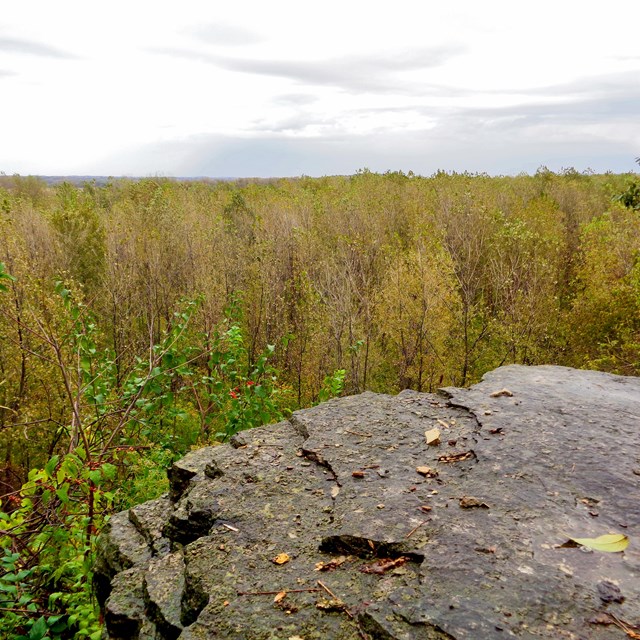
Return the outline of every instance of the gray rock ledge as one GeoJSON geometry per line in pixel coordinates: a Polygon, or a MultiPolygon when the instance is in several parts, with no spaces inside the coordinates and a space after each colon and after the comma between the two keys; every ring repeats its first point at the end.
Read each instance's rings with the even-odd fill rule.
{"type": "Polygon", "coordinates": [[[95,570],[97,590],[105,618],[105,639],[362,640],[410,640],[542,638],[581,640],[627,638],[621,624],[640,624],[640,379],[549,366],[527,367],[512,365],[495,370],[470,389],[445,389],[438,395],[405,391],[396,396],[368,393],[336,400],[294,414],[290,421],[242,432],[227,445],[192,451],[170,470],[171,494],[114,516],[101,536],[95,570]],[[607,553],[560,546],[570,537],[595,537],[610,532],[625,533],[631,541],[623,553],[607,553]],[[424,432],[436,428],[441,431],[439,445],[427,445],[424,432]]]}

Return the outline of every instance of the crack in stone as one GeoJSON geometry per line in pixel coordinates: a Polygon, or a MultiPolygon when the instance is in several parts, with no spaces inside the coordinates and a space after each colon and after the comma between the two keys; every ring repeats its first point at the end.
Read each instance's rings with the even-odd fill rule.
{"type": "Polygon", "coordinates": [[[414,551],[407,551],[406,546],[402,543],[387,542],[374,540],[365,537],[350,535],[333,535],[323,537],[319,546],[321,552],[336,554],[347,554],[366,559],[373,557],[395,559],[402,557],[407,558],[410,562],[421,564],[424,560],[424,555],[414,551]]]}

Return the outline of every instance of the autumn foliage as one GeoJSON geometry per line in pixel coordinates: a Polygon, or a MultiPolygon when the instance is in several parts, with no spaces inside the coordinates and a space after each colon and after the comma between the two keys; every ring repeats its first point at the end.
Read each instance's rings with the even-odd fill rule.
{"type": "MultiPolygon", "coordinates": [[[[365,170],[353,176],[241,182],[180,182],[163,179],[119,180],[105,186],[49,186],[34,178],[0,177],[0,492],[5,519],[14,527],[10,543],[4,544],[6,575],[29,577],[32,591],[21,607],[33,607],[27,632],[38,624],[46,635],[56,626],[78,634],[78,621],[41,598],[43,593],[75,593],[64,575],[36,574],[43,564],[33,538],[23,535],[29,522],[51,541],[58,523],[81,511],[83,519],[69,538],[78,567],[90,555],[95,532],[109,511],[161,491],[164,467],[194,444],[225,440],[239,430],[282,418],[290,411],[342,393],[434,389],[476,382],[486,371],[507,363],[556,364],[637,375],[640,369],[640,215],[621,198],[634,176],[580,174],[572,170],[557,174],[541,168],[534,176],[502,177],[440,173],[428,178],[400,173],[375,174],[365,170]]],[[[93,620],[85,637],[98,637],[93,620]]]]}

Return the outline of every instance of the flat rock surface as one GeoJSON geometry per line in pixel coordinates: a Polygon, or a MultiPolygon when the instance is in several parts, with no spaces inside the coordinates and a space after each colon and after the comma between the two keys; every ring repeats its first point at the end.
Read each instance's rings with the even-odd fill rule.
{"type": "Polygon", "coordinates": [[[513,365],[493,371],[471,389],[445,389],[440,396],[406,391],[396,396],[368,393],[336,400],[294,414],[290,421],[240,433],[229,445],[196,450],[171,468],[171,495],[115,516],[101,538],[95,576],[105,615],[107,638],[153,638],[265,640],[359,639],[404,640],[540,638],[624,640],[640,621],[640,379],[549,366],[525,367],[513,365]],[[630,543],[623,552],[611,553],[561,545],[571,538],[592,538],[609,533],[626,534],[630,543]]]}

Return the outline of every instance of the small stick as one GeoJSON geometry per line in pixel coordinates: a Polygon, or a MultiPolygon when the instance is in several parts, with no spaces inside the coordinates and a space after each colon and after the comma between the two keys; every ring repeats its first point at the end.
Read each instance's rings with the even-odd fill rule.
{"type": "MultiPolygon", "coordinates": [[[[342,603],[342,600],[334,593],[322,582],[318,580],[317,584],[323,589],[335,600],[342,603]]],[[[348,615],[352,616],[353,617],[351,613],[347,611],[348,615]]]]}
{"type": "Polygon", "coordinates": [[[269,591],[247,592],[242,592],[238,591],[237,594],[239,596],[246,596],[269,595],[276,595],[283,592],[288,593],[317,592],[321,590],[317,588],[307,588],[305,589],[283,589],[276,591],[269,591]]]}
{"type": "Polygon", "coordinates": [[[420,527],[429,522],[429,520],[426,520],[421,522],[410,531],[405,537],[405,539],[407,539],[413,535],[420,527]]]}
{"type": "Polygon", "coordinates": [[[623,630],[628,636],[634,640],[640,639],[640,633],[634,630],[638,627],[630,625],[616,617],[613,613],[608,613],[609,617],[613,620],[614,624],[623,630]]]}

